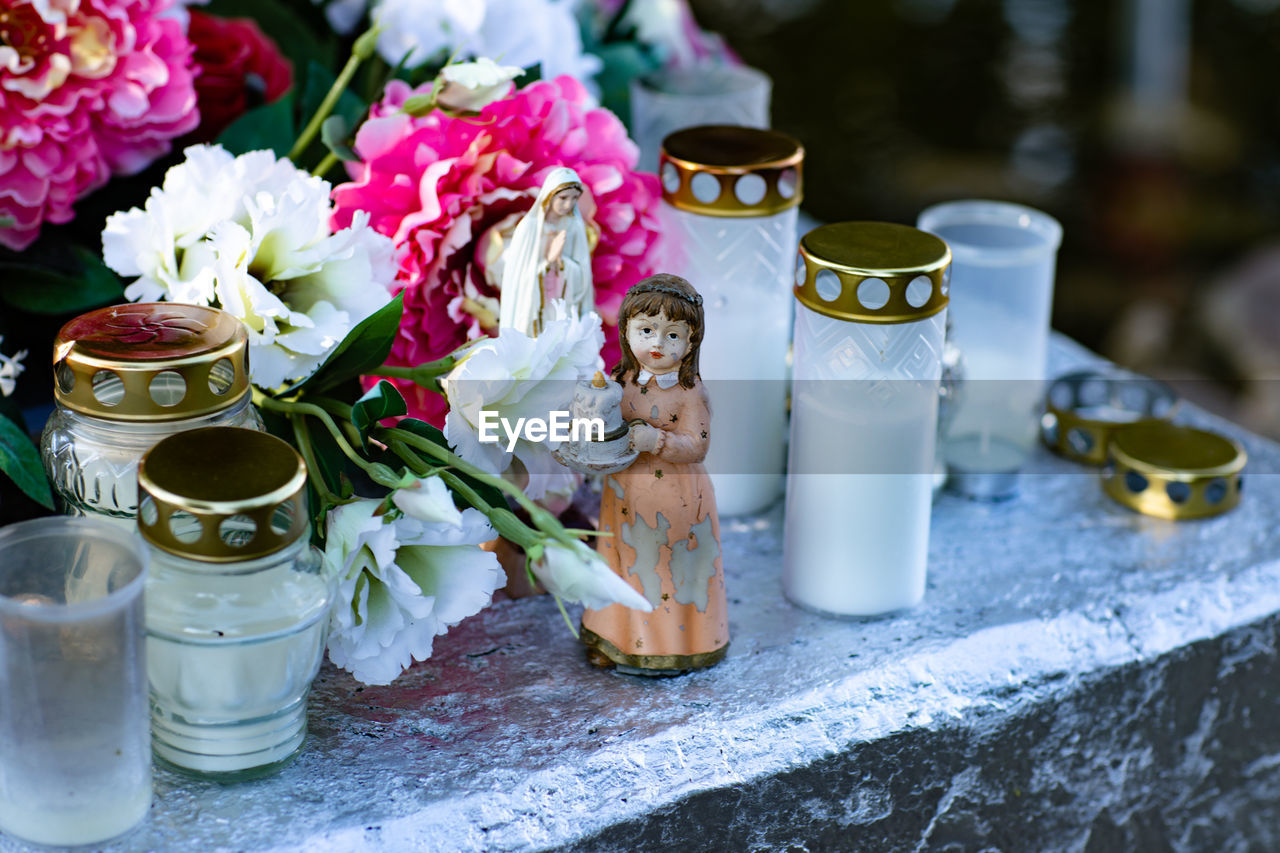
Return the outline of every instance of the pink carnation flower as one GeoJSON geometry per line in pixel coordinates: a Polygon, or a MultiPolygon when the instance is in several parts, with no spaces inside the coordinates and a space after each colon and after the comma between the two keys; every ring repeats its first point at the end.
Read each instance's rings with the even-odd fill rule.
{"type": "MultiPolygon", "coordinates": [[[[605,109],[590,108],[587,92],[574,78],[562,76],[552,81],[539,81],[485,107],[478,117],[452,117],[438,111],[417,118],[401,113],[399,108],[414,91],[395,80],[357,133],[355,149],[361,160],[352,166],[353,180],[334,189],[334,228],[347,227],[358,209],[370,212],[370,224],[395,242],[399,269],[395,292],[404,291],[404,318],[388,364],[411,366],[443,357],[468,340],[494,331],[475,317],[475,300],[496,295],[484,276],[484,236],[490,228],[529,209],[548,171],[560,165],[575,169],[590,192],[580,200],[580,210],[599,236],[592,258],[597,310],[606,324],[605,360],[617,360],[616,314],[627,287],[653,272],[659,233],[657,208],[661,195],[656,176],[633,172],[639,153],[618,118],[605,109]]],[[[411,414],[441,424],[446,406],[440,397],[404,381],[397,383],[409,402],[411,414]]]]}
{"type": "Polygon", "coordinates": [[[191,47],[178,21],[160,17],[170,0],[11,0],[0,4],[0,244],[20,251],[37,238],[43,222],[62,223],[72,220],[74,201],[105,183],[112,174],[134,174],[170,150],[170,140],[193,129],[198,121],[191,63],[191,47]]]}

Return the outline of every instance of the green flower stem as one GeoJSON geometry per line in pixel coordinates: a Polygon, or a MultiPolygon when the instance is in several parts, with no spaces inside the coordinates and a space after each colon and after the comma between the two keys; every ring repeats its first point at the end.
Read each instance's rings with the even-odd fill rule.
{"type": "Polygon", "coordinates": [[[376,433],[389,444],[393,441],[400,441],[416,450],[423,451],[439,460],[451,468],[493,487],[512,497],[520,507],[526,510],[534,521],[538,529],[567,545],[579,541],[570,535],[554,516],[527,496],[521,489],[499,476],[489,473],[462,459],[452,452],[426,439],[404,430],[379,427],[376,433]]]}
{"type": "Polygon", "coordinates": [[[318,405],[307,402],[292,402],[279,400],[264,396],[260,406],[266,409],[283,413],[293,416],[311,416],[321,420],[342,453],[351,461],[377,482],[381,482],[384,478],[384,467],[365,459],[356,452],[330,414],[318,405]]]}
{"type": "Polygon", "coordinates": [[[329,489],[328,485],[325,481],[315,455],[309,431],[302,417],[292,414],[287,417],[291,425],[298,448],[311,475],[310,479],[313,486],[325,504],[332,505],[342,504],[342,499],[329,489]]]}
{"type": "Polygon", "coordinates": [[[311,173],[314,176],[322,178],[341,160],[336,154],[330,151],[311,173]]]}
{"type": "Polygon", "coordinates": [[[289,158],[296,163],[318,134],[324,121],[332,112],[342,94],[347,88],[363,60],[368,58],[372,54],[380,28],[376,26],[358,38],[350,56],[334,83],[326,94],[315,114],[311,118],[289,153],[289,158]]]}
{"type": "Polygon", "coordinates": [[[438,379],[447,374],[457,365],[458,359],[451,355],[436,361],[422,363],[413,367],[382,365],[371,374],[383,377],[409,380],[422,387],[438,393],[440,389],[438,379]]]}

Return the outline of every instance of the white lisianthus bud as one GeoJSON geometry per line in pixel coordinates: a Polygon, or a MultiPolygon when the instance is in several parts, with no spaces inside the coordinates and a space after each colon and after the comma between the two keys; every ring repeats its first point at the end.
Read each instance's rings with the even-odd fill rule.
{"type": "Polygon", "coordinates": [[[584,543],[575,542],[573,547],[557,541],[549,541],[544,547],[541,559],[532,562],[532,569],[541,584],[550,592],[565,600],[581,603],[589,609],[600,609],[616,603],[632,609],[648,612],[653,609],[652,603],[614,572],[596,552],[584,543]]]}

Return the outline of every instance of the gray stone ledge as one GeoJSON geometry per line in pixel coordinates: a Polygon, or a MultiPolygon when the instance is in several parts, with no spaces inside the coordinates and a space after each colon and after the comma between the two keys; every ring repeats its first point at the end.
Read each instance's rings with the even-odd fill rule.
{"type": "MultiPolygon", "coordinates": [[[[874,621],[840,622],[801,612],[782,600],[779,578],[781,509],[723,526],[733,645],[721,666],[677,679],[645,680],[591,669],[549,598],[501,603],[437,640],[435,655],[387,688],[361,688],[344,673],[324,667],[311,699],[311,735],[299,760],[272,779],[224,787],[157,771],[155,806],[145,825],[109,850],[304,850],[407,849],[453,851],[1076,850],[1264,851],[1280,849],[1280,534],[1280,474],[1280,451],[1279,447],[1194,410],[1189,419],[1235,435],[1252,455],[1241,507],[1218,519],[1176,524],[1136,515],[1103,496],[1094,473],[1045,455],[1017,501],[989,506],[944,495],[934,509],[927,599],[910,613],[874,621]]],[[[1056,369],[1097,360],[1059,337],[1052,350],[1056,369]]],[[[22,849],[2,838],[0,850],[22,849]]]]}

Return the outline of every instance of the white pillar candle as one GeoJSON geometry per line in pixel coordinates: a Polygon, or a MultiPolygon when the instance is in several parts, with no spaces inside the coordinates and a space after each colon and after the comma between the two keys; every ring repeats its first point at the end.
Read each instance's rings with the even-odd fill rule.
{"type": "Polygon", "coordinates": [[[663,221],[666,244],[663,268],[692,282],[703,296],[708,323],[700,351],[700,369],[717,426],[705,464],[712,479],[720,515],[738,515],[764,510],[782,496],[786,429],[786,361],[792,323],[791,273],[794,259],[803,149],[796,140],[777,132],[741,127],[708,126],[691,128],[669,136],[664,143],[661,170],[664,192],[663,221]]]}
{"type": "Polygon", "coordinates": [[[941,356],[947,302],[943,277],[950,256],[941,240],[905,226],[880,223],[843,223],[816,228],[801,241],[801,262],[797,270],[792,409],[783,564],[785,594],[805,609],[838,616],[873,616],[912,606],[922,598],[925,586],[941,356]]]}

